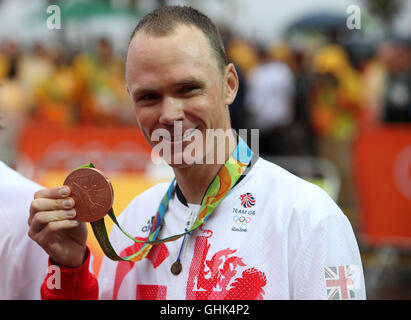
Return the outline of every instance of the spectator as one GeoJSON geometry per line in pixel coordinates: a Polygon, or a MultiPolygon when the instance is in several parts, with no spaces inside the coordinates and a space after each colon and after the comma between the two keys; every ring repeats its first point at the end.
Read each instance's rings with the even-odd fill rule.
{"type": "Polygon", "coordinates": [[[264,49],[260,48],[260,62],[258,66],[249,72],[247,86],[246,104],[252,118],[250,123],[250,127],[260,129],[260,153],[263,155],[286,154],[286,142],[287,128],[293,122],[295,112],[293,107],[294,87],[294,80],[293,75],[289,67],[284,63],[272,60],[264,49]]]}
{"type": "Polygon", "coordinates": [[[411,46],[408,39],[395,38],[388,43],[387,53],[383,56],[387,72],[385,96],[383,98],[383,122],[411,122],[411,46]]]}
{"type": "Polygon", "coordinates": [[[77,87],[76,91],[79,101],[78,101],[80,109],[79,114],[79,121],[86,124],[89,123],[111,125],[121,122],[129,122],[131,118],[134,122],[134,116],[131,116],[132,111],[126,91],[124,89],[124,64],[121,58],[114,54],[111,44],[107,39],[102,38],[98,41],[95,55],[87,54],[80,54],[75,57],[73,64],[76,76],[77,87]]]}
{"type": "Polygon", "coordinates": [[[338,200],[340,204],[346,208],[352,208],[354,204],[354,199],[351,162],[351,143],[357,132],[359,120],[363,99],[363,82],[361,76],[352,66],[345,51],[341,46],[334,44],[320,48],[314,56],[312,65],[314,69],[310,90],[310,111],[312,124],[316,135],[316,148],[320,157],[330,160],[337,167],[341,180],[340,194],[338,200]]]}

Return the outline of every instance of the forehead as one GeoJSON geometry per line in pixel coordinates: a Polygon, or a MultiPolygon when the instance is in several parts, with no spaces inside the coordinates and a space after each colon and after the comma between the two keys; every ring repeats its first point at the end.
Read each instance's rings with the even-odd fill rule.
{"type": "Polygon", "coordinates": [[[158,36],[147,33],[143,30],[138,31],[130,43],[128,53],[126,67],[126,78],[127,82],[134,81],[138,77],[149,74],[158,74],[165,77],[171,73],[186,72],[192,73],[203,72],[209,68],[218,70],[218,64],[206,37],[198,28],[191,26],[179,25],[170,34],[163,36],[158,36]]]}

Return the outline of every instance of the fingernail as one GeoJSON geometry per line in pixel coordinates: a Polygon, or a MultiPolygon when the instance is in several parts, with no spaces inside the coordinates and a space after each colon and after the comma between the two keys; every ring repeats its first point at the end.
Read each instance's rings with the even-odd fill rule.
{"type": "Polygon", "coordinates": [[[66,211],[66,216],[70,218],[73,217],[77,216],[76,215],[76,212],[73,208],[72,210],[66,211]]]}
{"type": "Polygon", "coordinates": [[[71,199],[68,199],[64,201],[63,204],[64,207],[68,208],[72,207],[73,203],[71,199]]]}
{"type": "Polygon", "coordinates": [[[64,185],[61,189],[60,187],[59,194],[62,196],[68,196],[70,192],[69,188],[65,186],[64,185]]]}
{"type": "Polygon", "coordinates": [[[76,220],[71,220],[70,222],[74,225],[78,225],[80,223],[76,220]]]}

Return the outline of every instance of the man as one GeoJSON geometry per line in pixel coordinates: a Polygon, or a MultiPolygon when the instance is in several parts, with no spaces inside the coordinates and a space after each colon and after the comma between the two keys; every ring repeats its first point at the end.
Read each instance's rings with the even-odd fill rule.
{"type": "Polygon", "coordinates": [[[382,105],[383,103],[382,117],[384,122],[405,123],[411,122],[411,40],[403,37],[396,37],[392,40],[383,44],[384,51],[383,60],[386,70],[386,88],[383,97],[382,105]]]}
{"type": "Polygon", "coordinates": [[[40,292],[39,287],[47,272],[47,256],[43,250],[27,236],[28,227],[27,224],[27,211],[33,198],[34,193],[42,188],[38,185],[15,172],[0,160],[0,299],[40,299],[40,292]]]}
{"type": "Polygon", "coordinates": [[[287,154],[287,143],[286,137],[290,135],[289,130],[294,119],[293,99],[294,97],[294,77],[288,65],[283,62],[273,60],[265,48],[259,48],[260,61],[258,66],[251,70],[247,80],[248,88],[246,98],[246,105],[253,119],[252,127],[256,127],[260,129],[260,154],[265,155],[282,155],[287,154]]]}
{"type": "MultiPolygon", "coordinates": [[[[61,267],[61,290],[41,286],[44,299],[91,299],[99,297],[103,299],[325,299],[329,296],[344,298],[365,298],[360,256],[353,232],[347,218],[322,190],[294,176],[282,169],[254,155],[253,160],[243,154],[240,148],[247,148],[241,138],[237,144],[219,146],[196,138],[198,132],[203,138],[220,129],[233,141],[228,108],[234,100],[238,86],[238,79],[234,66],[226,61],[223,46],[215,26],[207,17],[192,8],[175,6],[158,9],[142,19],[133,33],[129,47],[126,66],[126,85],[134,105],[139,127],[153,148],[169,146],[172,156],[162,153],[175,173],[176,183],[157,185],[135,198],[120,216],[119,223],[138,240],[145,240],[160,225],[160,239],[188,232],[177,240],[154,245],[144,259],[135,263],[123,262],[118,263],[105,258],[97,280],[88,270],[90,254],[85,244],[87,235],[85,225],[75,221],[75,206],[68,187],[57,187],[37,192],[30,208],[30,236],[44,248],[53,262],[61,267]],[[166,214],[161,224],[157,221],[164,206],[166,214]],[[216,160],[216,153],[223,153],[225,164],[216,160]],[[184,134],[180,136],[174,134],[178,123],[184,134]],[[195,163],[190,162],[193,150],[201,150],[195,154],[195,163]],[[158,130],[169,133],[158,139],[158,130]],[[201,225],[193,231],[193,225],[201,225]]],[[[133,244],[114,228],[109,240],[122,257],[131,256],[143,248],[141,243],[133,244]]]]}

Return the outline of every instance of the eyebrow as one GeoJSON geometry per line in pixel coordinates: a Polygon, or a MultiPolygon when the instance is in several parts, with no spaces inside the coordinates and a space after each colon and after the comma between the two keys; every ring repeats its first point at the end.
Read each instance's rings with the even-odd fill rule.
{"type": "MultiPolygon", "coordinates": [[[[205,86],[205,82],[196,78],[190,77],[189,77],[178,81],[171,84],[170,87],[178,87],[186,85],[192,85],[194,84],[203,87],[205,86]]],[[[132,91],[132,95],[133,99],[137,99],[139,97],[148,94],[156,93],[159,89],[160,88],[153,87],[151,88],[143,88],[132,91]]]]}
{"type": "Polygon", "coordinates": [[[203,86],[204,85],[204,81],[195,78],[189,77],[191,78],[182,79],[181,81],[177,81],[177,82],[172,85],[174,86],[181,86],[191,84],[195,84],[203,86]]]}
{"type": "Polygon", "coordinates": [[[143,96],[147,94],[151,94],[156,92],[159,89],[153,88],[146,88],[142,89],[138,89],[132,92],[132,94],[131,94],[134,100],[137,100],[137,98],[143,96]]]}

